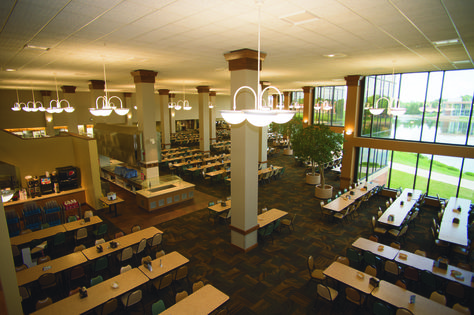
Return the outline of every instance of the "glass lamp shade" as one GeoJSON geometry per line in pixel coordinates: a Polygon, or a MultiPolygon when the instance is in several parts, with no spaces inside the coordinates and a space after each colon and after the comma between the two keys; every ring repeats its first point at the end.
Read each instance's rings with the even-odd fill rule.
{"type": "Polygon", "coordinates": [[[168,104],[168,108],[173,109],[171,108],[175,108],[176,104],[175,102],[169,102],[168,104]]]}
{"type": "Polygon", "coordinates": [[[190,105],[188,100],[184,100],[183,103],[183,110],[191,110],[192,108],[190,105]]]}
{"type": "Polygon", "coordinates": [[[115,108],[114,110],[116,114],[122,116],[126,115],[129,111],[129,109],[127,108],[115,108]]]}
{"type": "Polygon", "coordinates": [[[112,112],[113,109],[112,108],[104,109],[93,108],[89,108],[90,113],[95,116],[109,116],[112,112]]]}
{"type": "Polygon", "coordinates": [[[220,112],[222,117],[227,123],[232,124],[238,124],[243,122],[246,118],[244,112],[235,110],[221,110],[220,112]]]}
{"type": "Polygon", "coordinates": [[[74,112],[75,108],[73,107],[67,106],[69,107],[64,108],[64,111],[68,112],[66,113],[70,113],[74,112]]]}
{"type": "Polygon", "coordinates": [[[391,108],[390,112],[391,112],[392,115],[397,116],[401,116],[405,114],[406,110],[406,108],[394,107],[396,108],[391,108]]]}
{"type": "Polygon", "coordinates": [[[20,103],[16,102],[12,108],[10,108],[14,111],[19,111],[21,110],[21,106],[20,103]]]}
{"type": "Polygon", "coordinates": [[[295,113],[294,111],[284,110],[277,110],[276,112],[277,114],[273,121],[274,122],[278,124],[282,124],[287,122],[291,120],[293,117],[295,113]]]}
{"type": "Polygon", "coordinates": [[[245,110],[244,113],[246,118],[249,123],[255,126],[259,127],[263,127],[268,125],[273,122],[277,115],[276,111],[268,110],[245,110]]]}
{"type": "Polygon", "coordinates": [[[369,108],[370,113],[373,115],[379,115],[383,113],[384,109],[385,108],[369,108]]]}
{"type": "Polygon", "coordinates": [[[13,190],[9,190],[10,189],[6,190],[1,190],[1,196],[3,203],[5,203],[11,200],[14,195],[15,191],[13,190]]]}

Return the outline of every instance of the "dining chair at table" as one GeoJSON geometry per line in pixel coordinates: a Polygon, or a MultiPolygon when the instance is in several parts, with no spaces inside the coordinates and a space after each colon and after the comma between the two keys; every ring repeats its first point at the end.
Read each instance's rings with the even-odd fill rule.
{"type": "Polygon", "coordinates": [[[92,231],[96,239],[105,238],[106,238],[108,230],[108,224],[104,223],[102,223],[96,230],[92,231]]]}
{"type": "Polygon", "coordinates": [[[317,295],[323,299],[331,303],[331,314],[334,302],[337,298],[339,294],[337,290],[323,284],[319,283],[317,286],[317,295]]]}
{"type": "Polygon", "coordinates": [[[375,301],[372,308],[372,313],[375,315],[392,315],[393,313],[392,309],[387,305],[379,301],[375,301]]]}
{"type": "Polygon", "coordinates": [[[103,282],[103,277],[101,275],[91,278],[90,283],[90,285],[91,287],[100,283],[103,282]]]}
{"type": "Polygon", "coordinates": [[[387,229],[377,226],[377,222],[375,216],[372,216],[371,222],[372,230],[373,234],[381,236],[381,237],[385,235],[387,231],[387,229]]]}
{"type": "Polygon", "coordinates": [[[145,252],[147,244],[147,240],[146,238],[142,238],[138,244],[132,246],[132,250],[133,256],[135,259],[137,265],[138,265],[141,259],[141,258],[145,252]]]}
{"type": "Polygon", "coordinates": [[[37,310],[41,309],[52,304],[53,302],[51,298],[50,297],[46,297],[46,298],[38,300],[36,303],[35,308],[37,310]]]}
{"type": "Polygon", "coordinates": [[[446,305],[447,301],[446,296],[441,293],[440,293],[437,291],[433,291],[430,296],[430,300],[432,300],[440,304],[445,305],[446,305]]]}
{"type": "Polygon", "coordinates": [[[122,231],[120,231],[114,234],[114,239],[120,238],[121,237],[125,235],[126,234],[122,231]]]}
{"type": "Polygon", "coordinates": [[[403,308],[398,308],[396,312],[396,315],[414,315],[413,312],[412,313],[409,309],[403,308]]]}
{"type": "Polygon", "coordinates": [[[332,211],[325,209],[324,206],[325,204],[323,200],[322,202],[321,200],[320,205],[321,218],[324,219],[332,218],[333,213],[332,212],[332,211]]]}
{"type": "Polygon", "coordinates": [[[108,315],[114,313],[118,308],[118,300],[115,298],[113,298],[104,303],[99,314],[102,315],[108,315]]]}
{"type": "Polygon", "coordinates": [[[363,261],[363,257],[359,251],[351,247],[348,247],[346,250],[346,256],[349,260],[350,262],[350,266],[354,268],[359,269],[363,261]]]}
{"type": "Polygon", "coordinates": [[[187,291],[183,291],[176,293],[175,300],[176,304],[177,303],[187,297],[188,297],[188,295],[187,291]]]}
{"type": "Polygon", "coordinates": [[[272,241],[272,245],[273,243],[273,223],[270,223],[265,226],[261,228],[258,229],[258,236],[263,244],[264,246],[265,242],[265,239],[270,237],[272,241]]]}
{"type": "Polygon", "coordinates": [[[355,289],[351,287],[347,287],[346,286],[345,291],[346,300],[353,304],[355,304],[358,308],[362,307],[365,301],[365,295],[363,295],[358,291],[355,289]]]}
{"type": "Polygon", "coordinates": [[[392,229],[388,230],[387,235],[394,239],[398,242],[402,241],[405,242],[406,234],[408,230],[408,226],[406,223],[400,230],[396,229],[392,229]]]}
{"type": "Polygon", "coordinates": [[[37,280],[41,290],[45,296],[58,297],[61,295],[61,291],[60,284],[56,275],[52,273],[48,272],[43,274],[37,280]]]}
{"type": "Polygon", "coordinates": [[[405,280],[399,279],[395,282],[395,285],[405,290],[407,289],[407,286],[405,282],[403,281],[405,280]]]}
{"type": "Polygon", "coordinates": [[[350,211],[354,209],[354,206],[352,205],[343,210],[334,214],[333,217],[343,224],[345,220],[347,222],[350,211]]]}
{"type": "Polygon", "coordinates": [[[163,249],[163,234],[161,233],[156,233],[153,237],[147,241],[147,249],[149,253],[156,252],[159,248],[163,249]]]}
{"type": "Polygon", "coordinates": [[[446,283],[445,293],[450,305],[464,301],[466,294],[465,290],[463,285],[457,282],[452,281],[448,281],[447,285],[446,283]]]}
{"type": "Polygon", "coordinates": [[[131,246],[128,247],[123,249],[121,252],[117,254],[116,258],[118,262],[122,265],[127,264],[129,260],[131,260],[133,257],[133,250],[131,246]]]}
{"type": "Polygon", "coordinates": [[[142,290],[140,289],[135,290],[135,291],[124,294],[126,295],[121,296],[121,301],[124,307],[125,311],[126,311],[133,306],[140,304],[142,308],[144,314],[144,308],[142,296],[142,290]]]}
{"type": "Polygon", "coordinates": [[[459,303],[455,303],[452,308],[457,311],[461,313],[466,315],[470,315],[471,314],[470,309],[466,306],[463,305],[459,303]]]}
{"type": "Polygon", "coordinates": [[[282,219],[281,222],[281,226],[284,227],[288,228],[288,229],[290,232],[295,230],[294,228],[294,224],[296,216],[294,213],[291,219],[282,219]]]}
{"type": "Polygon", "coordinates": [[[131,233],[133,233],[141,230],[141,226],[137,224],[133,225],[131,229],[131,233]]]}
{"type": "Polygon", "coordinates": [[[326,275],[324,275],[324,270],[315,268],[313,256],[309,256],[307,260],[307,266],[310,276],[310,280],[312,281],[316,281],[322,283],[324,283],[326,280],[326,275]]]}
{"type": "Polygon", "coordinates": [[[204,288],[204,284],[203,281],[198,281],[194,283],[192,287],[192,289],[193,293],[202,288],[203,286],[204,288]]]}
{"type": "Polygon", "coordinates": [[[229,223],[230,223],[231,215],[231,209],[228,210],[223,213],[219,215],[219,219],[224,221],[225,226],[228,227],[229,223]]]}
{"type": "Polygon", "coordinates": [[[152,281],[152,284],[156,290],[160,295],[161,296],[163,292],[171,287],[173,280],[173,275],[172,273],[168,273],[152,281]]]}
{"type": "Polygon", "coordinates": [[[401,267],[394,261],[390,260],[386,260],[384,265],[385,277],[388,281],[394,283],[399,279],[401,272],[401,267]]]}
{"type": "Polygon", "coordinates": [[[166,310],[166,307],[163,301],[161,299],[156,302],[152,304],[152,315],[157,315],[161,313],[166,310]]]}
{"type": "Polygon", "coordinates": [[[367,265],[364,271],[364,273],[371,275],[373,277],[377,277],[377,270],[376,266],[372,265],[367,265]]]}
{"type": "Polygon", "coordinates": [[[188,271],[188,266],[185,265],[180,267],[176,270],[175,275],[173,281],[173,287],[175,288],[175,292],[177,291],[176,288],[177,288],[176,284],[178,284],[187,291],[190,286],[189,276],[188,271]],[[182,285],[183,280],[187,280],[185,282],[185,285],[182,285]]]}
{"type": "Polygon", "coordinates": [[[345,265],[350,266],[350,262],[348,258],[344,256],[337,256],[335,260],[336,261],[345,265]]]}
{"type": "Polygon", "coordinates": [[[86,242],[88,237],[88,233],[87,228],[81,228],[77,230],[75,236],[74,235],[75,243],[77,245],[82,242],[86,242]]]}
{"type": "Polygon", "coordinates": [[[107,256],[104,256],[99,258],[93,262],[92,271],[92,276],[95,276],[100,275],[105,276],[102,274],[106,273],[110,274],[108,258],[107,256]]]}

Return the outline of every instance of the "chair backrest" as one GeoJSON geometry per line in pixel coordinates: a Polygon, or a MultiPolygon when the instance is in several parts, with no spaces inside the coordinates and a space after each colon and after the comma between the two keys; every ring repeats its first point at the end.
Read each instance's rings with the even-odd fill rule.
{"type": "Polygon", "coordinates": [[[104,223],[99,226],[97,234],[99,235],[103,235],[107,233],[108,229],[108,225],[105,223],[104,223]]]}
{"type": "Polygon", "coordinates": [[[193,291],[194,292],[195,292],[204,286],[204,285],[203,281],[198,281],[194,283],[192,287],[193,291]]]}
{"type": "Polygon", "coordinates": [[[140,253],[145,250],[147,243],[147,239],[145,238],[143,238],[139,243],[136,254],[140,253]]]}
{"type": "Polygon", "coordinates": [[[346,265],[349,266],[350,264],[350,262],[348,258],[344,256],[338,256],[336,259],[336,261],[346,265]]]}
{"type": "Polygon", "coordinates": [[[401,250],[401,244],[397,242],[392,242],[390,245],[390,247],[400,250],[401,250]]]}
{"type": "Polygon", "coordinates": [[[95,245],[99,245],[100,244],[105,243],[105,239],[104,238],[100,238],[102,239],[99,239],[95,241],[95,245]]]}
{"type": "Polygon", "coordinates": [[[66,242],[66,234],[63,232],[59,232],[54,235],[53,241],[53,245],[56,246],[63,244],[66,242]]]}
{"type": "Polygon", "coordinates": [[[123,267],[121,267],[120,272],[120,274],[124,273],[132,269],[131,265],[127,265],[123,267]]]}
{"type": "Polygon", "coordinates": [[[44,298],[46,299],[38,300],[36,304],[35,309],[38,310],[52,304],[53,302],[51,298],[49,297],[44,298]]]}
{"type": "Polygon", "coordinates": [[[374,302],[373,307],[373,314],[376,315],[390,315],[391,313],[391,309],[389,308],[384,304],[380,302],[374,302]]]}
{"type": "Polygon", "coordinates": [[[103,277],[100,275],[96,276],[98,277],[91,278],[91,286],[93,286],[102,282],[103,282],[103,277]]]}
{"type": "Polygon", "coordinates": [[[188,296],[188,293],[185,291],[180,291],[182,292],[178,292],[176,295],[176,303],[177,303],[188,296]]]}
{"type": "Polygon", "coordinates": [[[446,299],[445,295],[442,294],[436,291],[433,291],[430,296],[430,299],[434,301],[443,305],[446,305],[446,299]]]}
{"type": "Polygon", "coordinates": [[[132,247],[126,247],[128,248],[124,248],[122,251],[120,259],[121,261],[125,261],[133,257],[133,252],[132,247]]]}
{"type": "Polygon", "coordinates": [[[137,231],[141,230],[141,229],[140,225],[136,225],[132,226],[131,230],[132,234],[133,232],[137,232],[137,231]]]}
{"type": "Polygon", "coordinates": [[[307,266],[310,273],[313,271],[314,267],[314,260],[313,256],[309,256],[307,260],[307,266]]]}
{"type": "Polygon", "coordinates": [[[404,271],[403,276],[407,279],[414,281],[419,281],[419,273],[418,269],[415,268],[410,266],[406,266],[404,269],[404,271]]]}
{"type": "Polygon", "coordinates": [[[96,260],[94,267],[94,271],[96,272],[104,270],[108,268],[108,260],[107,256],[103,256],[105,257],[100,257],[100,258],[96,260]]]}
{"type": "Polygon", "coordinates": [[[176,272],[175,279],[175,280],[179,280],[184,278],[187,277],[188,273],[188,267],[186,266],[181,266],[181,268],[180,266],[176,272]]]}
{"type": "Polygon", "coordinates": [[[169,273],[162,277],[160,282],[159,289],[163,289],[167,287],[172,284],[173,278],[173,274],[169,273]]]}
{"type": "Polygon", "coordinates": [[[422,250],[415,250],[414,254],[415,253],[417,255],[421,256],[426,257],[426,252],[422,250]]]}
{"type": "Polygon", "coordinates": [[[151,244],[152,247],[161,244],[162,240],[162,233],[157,233],[153,236],[151,244]]]}
{"type": "Polygon", "coordinates": [[[76,252],[81,251],[86,249],[85,245],[81,245],[83,244],[79,245],[74,248],[74,252],[76,252]]]}
{"type": "Polygon", "coordinates": [[[348,300],[359,305],[363,302],[362,301],[360,293],[358,291],[351,287],[346,287],[345,291],[346,297],[348,300]]]}
{"type": "Polygon", "coordinates": [[[446,287],[445,291],[447,295],[450,295],[460,299],[463,299],[465,295],[465,293],[464,286],[459,283],[451,281],[450,280],[446,286],[446,287]]]}
{"type": "Polygon", "coordinates": [[[116,239],[125,235],[124,232],[120,231],[120,232],[115,233],[114,238],[115,239],[116,239]]]}
{"type": "Polygon", "coordinates": [[[393,261],[389,260],[388,260],[386,261],[385,262],[385,268],[384,268],[386,272],[393,274],[398,276],[400,271],[397,263],[393,261]]]}
{"type": "Polygon", "coordinates": [[[80,279],[84,277],[85,277],[85,273],[84,268],[83,266],[76,266],[72,268],[70,274],[70,280],[75,280],[80,279]]]}
{"type": "Polygon", "coordinates": [[[42,274],[38,279],[38,282],[41,288],[44,289],[50,288],[56,286],[57,282],[56,281],[57,279],[55,274],[51,273],[47,272],[49,273],[42,274]]]}
{"type": "Polygon", "coordinates": [[[160,257],[165,256],[165,251],[163,250],[158,251],[160,252],[156,252],[155,257],[155,258],[159,258],[160,257]]]}
{"type": "Polygon", "coordinates": [[[404,289],[407,289],[406,283],[399,279],[395,282],[395,285],[400,287],[404,289]]]}
{"type": "Polygon", "coordinates": [[[107,315],[113,313],[118,307],[118,301],[116,298],[112,298],[105,303],[104,304],[102,308],[101,315],[107,315]]]}
{"type": "Polygon", "coordinates": [[[138,289],[140,290],[136,290],[129,294],[127,300],[125,307],[128,307],[133,305],[141,301],[142,299],[142,290],[138,289]]]}
{"type": "Polygon", "coordinates": [[[328,287],[322,284],[318,284],[317,287],[317,294],[321,297],[329,301],[332,301],[332,298],[331,293],[328,287]]]}
{"type": "Polygon", "coordinates": [[[463,314],[469,315],[471,314],[470,309],[466,306],[464,306],[458,303],[455,303],[452,308],[457,311],[463,314]]]}
{"type": "Polygon", "coordinates": [[[411,311],[405,308],[401,308],[397,309],[396,315],[414,315],[411,311]]]}
{"type": "Polygon", "coordinates": [[[157,315],[166,310],[165,304],[164,304],[163,300],[160,300],[152,304],[152,315],[157,315]]]}
{"type": "Polygon", "coordinates": [[[84,217],[84,218],[88,218],[93,216],[93,212],[90,210],[86,211],[85,210],[84,217]]]}
{"type": "Polygon", "coordinates": [[[364,272],[374,277],[377,277],[377,271],[376,267],[371,265],[367,265],[364,272]]]}
{"type": "Polygon", "coordinates": [[[37,264],[41,264],[47,262],[51,260],[50,256],[46,255],[46,256],[39,257],[37,260],[37,264]]]}
{"type": "Polygon", "coordinates": [[[87,228],[81,228],[77,230],[76,235],[76,239],[78,240],[82,239],[87,238],[88,232],[87,233],[87,228]]]}

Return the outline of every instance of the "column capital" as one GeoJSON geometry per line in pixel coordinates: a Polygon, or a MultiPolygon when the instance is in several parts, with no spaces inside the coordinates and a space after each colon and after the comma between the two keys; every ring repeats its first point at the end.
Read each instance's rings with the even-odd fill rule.
{"type": "Polygon", "coordinates": [[[71,93],[71,94],[75,93],[76,89],[76,86],[63,85],[62,87],[61,85],[61,89],[63,93],[71,93]]]}
{"type": "Polygon", "coordinates": [[[103,80],[90,80],[89,83],[89,89],[92,90],[104,90],[105,88],[105,81],[103,80]]]}
{"type": "Polygon", "coordinates": [[[169,95],[169,89],[159,89],[158,91],[159,95],[169,95]]]}
{"type": "Polygon", "coordinates": [[[51,96],[51,91],[44,90],[40,90],[40,92],[43,97],[46,96],[51,96]]]}
{"type": "Polygon", "coordinates": [[[209,96],[216,96],[216,91],[209,91],[209,96]]]}
{"type": "Polygon", "coordinates": [[[209,93],[210,89],[210,87],[208,86],[197,86],[196,88],[199,94],[200,93],[209,93]]]}
{"type": "Polygon", "coordinates": [[[134,79],[134,83],[155,83],[155,77],[156,77],[158,72],[157,72],[150,70],[143,70],[139,69],[141,70],[136,70],[131,72],[131,76],[132,75],[134,79]]]}
{"type": "Polygon", "coordinates": [[[312,86],[303,86],[302,88],[304,93],[308,93],[313,89],[315,88],[312,86]]]}
{"type": "MultiPolygon", "coordinates": [[[[258,51],[246,48],[237,50],[224,54],[226,61],[228,61],[229,71],[240,70],[258,70],[258,51]]],[[[266,58],[266,53],[260,52],[260,60],[262,61],[266,58]]],[[[260,63],[260,71],[262,67],[262,63],[260,63]]]]}
{"type": "Polygon", "coordinates": [[[364,77],[365,76],[357,75],[350,75],[345,77],[347,87],[348,86],[359,86],[360,84],[360,83],[364,77]]]}
{"type": "Polygon", "coordinates": [[[123,94],[125,98],[133,96],[132,95],[132,93],[128,92],[124,92],[123,94]]]}

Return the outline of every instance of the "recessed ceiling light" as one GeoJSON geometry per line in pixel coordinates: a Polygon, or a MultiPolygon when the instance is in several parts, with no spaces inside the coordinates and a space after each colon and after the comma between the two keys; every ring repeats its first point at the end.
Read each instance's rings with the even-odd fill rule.
{"type": "Polygon", "coordinates": [[[6,68],[5,71],[8,72],[14,72],[18,70],[11,68],[10,68],[6,68]]]}
{"type": "Polygon", "coordinates": [[[303,11],[296,12],[288,15],[282,16],[279,18],[291,24],[296,25],[301,25],[301,24],[317,20],[320,18],[317,16],[307,11],[303,10],[303,11]]]}
{"type": "Polygon", "coordinates": [[[48,47],[35,45],[30,44],[26,44],[25,43],[24,48],[43,51],[47,51],[51,48],[48,47]]]}
{"type": "Polygon", "coordinates": [[[340,58],[347,57],[347,55],[342,53],[332,53],[334,54],[329,54],[323,55],[323,57],[330,58],[340,58]]]}
{"type": "Polygon", "coordinates": [[[455,38],[457,39],[442,40],[438,41],[434,41],[433,44],[433,45],[438,46],[446,46],[459,44],[459,39],[455,38]]]}
{"type": "Polygon", "coordinates": [[[452,64],[456,65],[469,64],[472,62],[469,60],[460,60],[458,61],[452,61],[452,64]]]}

